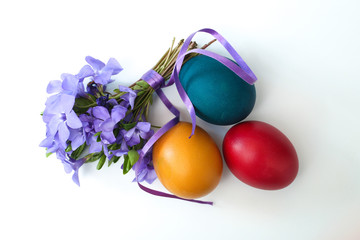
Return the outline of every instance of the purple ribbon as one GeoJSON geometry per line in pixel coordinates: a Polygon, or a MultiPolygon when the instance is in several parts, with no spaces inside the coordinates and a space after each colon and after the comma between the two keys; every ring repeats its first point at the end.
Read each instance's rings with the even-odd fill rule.
{"type": "Polygon", "coordinates": [[[179,53],[173,72],[167,85],[165,86],[170,86],[175,82],[178,92],[188,111],[190,115],[192,122],[192,132],[190,137],[194,134],[196,125],[196,116],[194,107],[185,91],[182,86],[180,82],[179,77],[180,70],[184,60],[185,56],[190,53],[199,53],[210,57],[218,61],[223,64],[231,70],[237,75],[249,84],[253,84],[257,79],[255,75],[248,66],[245,62],[236,51],[224,37],[214,30],[212,29],[205,28],[191,34],[185,41],[179,53]],[[187,50],[190,43],[195,34],[199,32],[204,32],[210,34],[220,42],[225,48],[233,58],[237,64],[236,64],[229,59],[220,55],[206,50],[200,49],[195,49],[188,51],[187,50]]]}
{"type": "MultiPolygon", "coordinates": [[[[154,134],[146,143],[143,147],[140,152],[139,161],[141,160],[159,138],[179,122],[180,113],[173,105],[168,99],[161,89],[164,83],[163,77],[154,70],[150,70],[143,75],[141,79],[145,81],[154,89],[161,100],[165,105],[168,109],[171,112],[176,116],[167,123],[154,134]]],[[[136,179],[139,186],[144,191],[157,196],[172,198],[179,199],[187,201],[205,204],[213,205],[213,202],[202,201],[198,200],[181,198],[177,196],[148,188],[140,184],[136,175],[136,179]]]]}
{"type": "MultiPolygon", "coordinates": [[[[175,117],[161,128],[149,139],[140,152],[139,161],[143,158],[157,140],[165,133],[178,123],[180,118],[180,113],[168,99],[161,89],[161,88],[170,86],[175,83],[177,90],[189,113],[192,121],[192,132],[189,138],[194,134],[196,126],[196,116],[194,107],[180,82],[179,77],[180,70],[186,55],[192,53],[198,53],[213,58],[226,66],[242,79],[252,85],[257,79],[255,75],[244,61],[226,39],[213,29],[205,28],[191,34],[185,41],[179,53],[171,76],[167,84],[165,84],[163,77],[154,70],[150,70],[140,78],[145,81],[154,89],[161,100],[169,110],[169,111],[173,113],[175,117]],[[218,40],[232,56],[236,63],[227,58],[212,52],[202,49],[195,49],[188,51],[187,50],[194,35],[199,32],[204,32],[210,34],[218,40]]],[[[181,198],[174,195],[150,189],[144,186],[137,181],[140,188],[149,193],[157,196],[180,199],[182,200],[205,204],[213,205],[213,202],[203,201],[198,200],[181,198]]]]}

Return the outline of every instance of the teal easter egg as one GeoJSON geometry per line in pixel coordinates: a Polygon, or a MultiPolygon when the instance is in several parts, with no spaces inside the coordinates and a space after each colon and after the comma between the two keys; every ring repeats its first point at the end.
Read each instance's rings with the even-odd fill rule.
{"type": "Polygon", "coordinates": [[[182,66],[179,77],[181,84],[188,95],[195,109],[196,115],[202,119],[210,123],[220,125],[229,125],[234,124],[246,118],[252,110],[255,104],[256,94],[254,85],[250,85],[221,63],[214,59],[203,55],[199,55],[190,59],[182,66]]]}

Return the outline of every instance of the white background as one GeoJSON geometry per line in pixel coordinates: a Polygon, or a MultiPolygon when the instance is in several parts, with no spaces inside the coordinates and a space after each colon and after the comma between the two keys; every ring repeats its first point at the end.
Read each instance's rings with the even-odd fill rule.
{"type": "MultiPolygon", "coordinates": [[[[0,239],[198,239],[305,240],[360,239],[360,159],[359,149],[360,129],[359,125],[360,85],[359,71],[360,59],[360,1],[283,0],[213,1],[194,0],[186,1],[44,1],[3,1],[0,5],[1,132],[0,215],[0,239]],[[123,176],[119,164],[97,171],[95,163],[83,166],[80,171],[81,188],[71,182],[71,176],[64,173],[61,163],[53,156],[46,158],[45,153],[38,145],[45,136],[45,126],[40,117],[47,96],[45,91],[48,81],[58,79],[63,72],[76,73],[85,63],[85,56],[90,55],[105,61],[114,56],[125,69],[116,78],[119,83],[130,84],[154,65],[170,45],[173,37],[180,39],[204,27],[213,28],[226,37],[258,76],[256,105],[248,120],[259,120],[267,122],[278,128],[290,138],[298,153],[300,164],[299,174],[293,184],[280,191],[265,191],[249,187],[235,178],[225,166],[220,184],[214,191],[203,199],[215,202],[214,207],[152,196],[140,190],[132,181],[133,174],[123,176]]],[[[164,124],[172,117],[159,100],[155,99],[150,118],[154,124],[164,124]]],[[[229,127],[213,126],[198,119],[198,124],[210,133],[220,147],[222,139],[229,127]]],[[[176,95],[175,86],[165,91],[182,113],[182,120],[189,120],[185,107],[176,95]]],[[[201,45],[212,39],[204,34],[198,34],[195,40],[201,45]]],[[[210,49],[221,54],[227,54],[218,43],[210,49]]],[[[157,180],[151,187],[166,191],[157,180]]]]}

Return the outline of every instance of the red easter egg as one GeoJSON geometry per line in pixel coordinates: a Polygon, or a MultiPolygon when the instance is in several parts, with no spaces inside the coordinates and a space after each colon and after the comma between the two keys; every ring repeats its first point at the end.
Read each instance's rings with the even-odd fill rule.
{"type": "Polygon", "coordinates": [[[298,159],[295,148],[287,137],[280,131],[276,128],[266,123],[258,121],[246,121],[233,126],[225,135],[223,143],[223,152],[226,163],[230,170],[238,179],[247,184],[254,187],[267,190],[274,190],[281,189],[291,184],[297,175],[299,166],[298,159]]]}

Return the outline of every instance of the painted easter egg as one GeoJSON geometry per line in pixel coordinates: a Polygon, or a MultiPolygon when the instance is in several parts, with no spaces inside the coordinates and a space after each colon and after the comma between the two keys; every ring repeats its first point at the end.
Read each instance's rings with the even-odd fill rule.
{"type": "Polygon", "coordinates": [[[180,122],[162,136],[153,146],[153,160],[154,168],[159,179],[166,189],[177,196],[188,199],[195,199],[206,195],[216,188],[220,180],[222,174],[223,164],[221,154],[216,144],[207,132],[197,126],[195,130],[195,134],[190,138],[192,127],[191,123],[184,122],[180,122]]]}
{"type": "Polygon", "coordinates": [[[223,154],[228,167],[237,178],[247,184],[254,187],[267,190],[274,190],[281,189],[292,183],[297,175],[299,166],[297,154],[294,147],[290,141],[281,131],[269,124],[258,121],[247,121],[234,125],[226,134],[223,143],[223,154]]]}
{"type": "Polygon", "coordinates": [[[195,108],[196,115],[202,119],[210,123],[220,125],[230,125],[238,122],[246,118],[252,110],[255,104],[256,94],[254,85],[250,85],[221,63],[214,59],[203,55],[199,55],[187,61],[182,67],[179,77],[181,84],[188,95],[195,108]]]}

